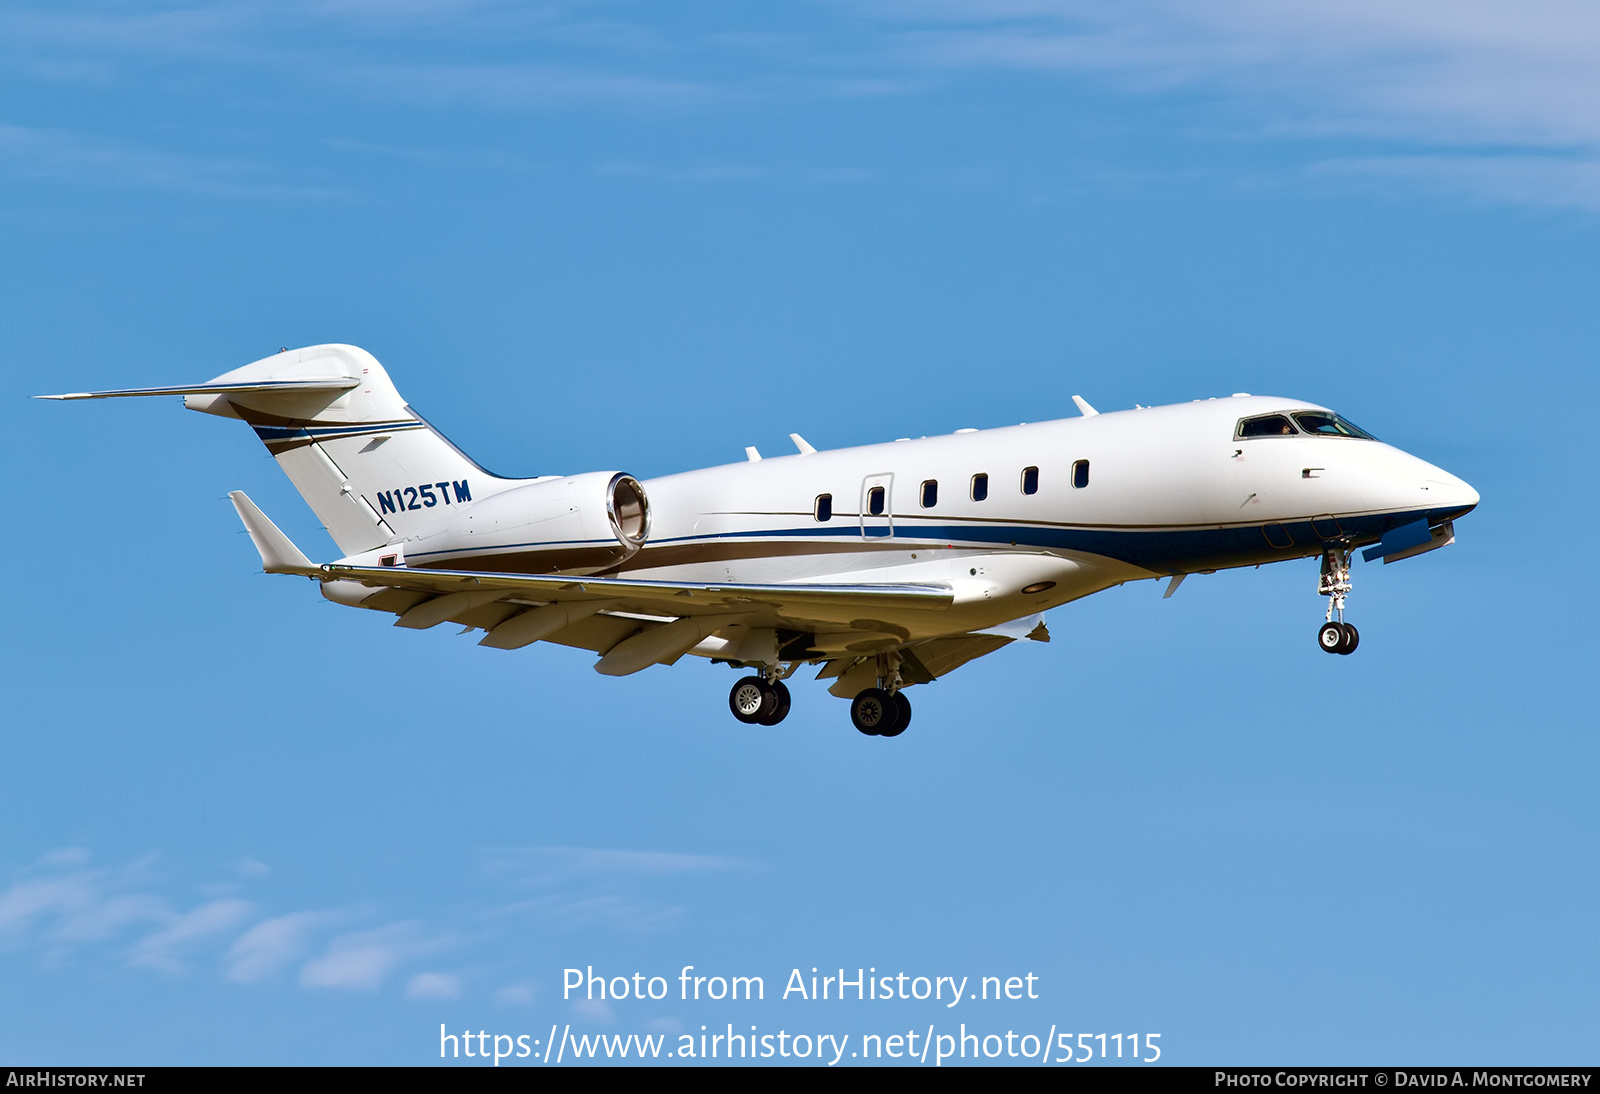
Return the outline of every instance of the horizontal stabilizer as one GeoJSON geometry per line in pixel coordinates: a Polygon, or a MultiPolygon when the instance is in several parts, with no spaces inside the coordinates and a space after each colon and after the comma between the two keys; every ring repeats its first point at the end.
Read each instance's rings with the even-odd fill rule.
{"type": "Polygon", "coordinates": [[[323,568],[313,564],[265,514],[241,491],[232,491],[229,495],[249,535],[261,556],[264,572],[321,576],[323,568]]]}
{"type": "Polygon", "coordinates": [[[345,391],[359,386],[362,380],[346,376],[264,381],[224,384],[202,384],[58,394],[35,396],[35,398],[55,400],[75,400],[156,396],[224,395],[229,394],[273,392],[296,393],[345,391]]]}

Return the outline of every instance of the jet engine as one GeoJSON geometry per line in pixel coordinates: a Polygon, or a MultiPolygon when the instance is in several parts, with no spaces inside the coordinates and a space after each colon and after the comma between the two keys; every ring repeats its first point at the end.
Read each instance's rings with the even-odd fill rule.
{"type": "Polygon", "coordinates": [[[488,496],[453,514],[441,527],[406,545],[405,556],[414,564],[527,572],[595,573],[614,566],[635,554],[649,538],[650,512],[645,490],[637,479],[624,473],[596,472],[532,482],[488,496]]]}

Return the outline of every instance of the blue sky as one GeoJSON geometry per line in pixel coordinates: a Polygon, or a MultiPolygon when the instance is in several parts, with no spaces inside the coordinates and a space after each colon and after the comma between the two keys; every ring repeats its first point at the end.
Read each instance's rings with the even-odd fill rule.
{"type": "Polygon", "coordinates": [[[1168,1063],[1578,1062],[1595,1058],[1595,721],[1587,690],[1596,596],[1580,565],[1595,530],[1584,407],[1593,399],[1600,220],[1600,18],[1582,4],[984,2],[566,3],[303,1],[284,4],[12,3],[0,14],[0,388],[14,411],[4,456],[15,477],[2,557],[14,580],[0,667],[0,1059],[17,1063],[428,1063],[440,1026],[544,1037],[553,1022],[592,1032],[692,1032],[718,1022],[855,1034],[967,1021],[973,1030],[1159,1032],[1168,1063]],[[38,392],[199,381],[278,349],[327,341],[355,342],[382,359],[409,400],[484,465],[513,475],[617,468],[644,476],[740,459],[745,444],[782,451],[792,430],[822,448],[1070,415],[1074,393],[1105,410],[1248,391],[1305,397],[1466,478],[1484,497],[1447,551],[1356,573],[1357,656],[1320,654],[1314,562],[1191,579],[1171,601],[1145,583],[1054,611],[1051,645],[1007,649],[913,694],[917,722],[897,741],[863,740],[819,683],[799,682],[793,714],[776,730],[739,727],[725,711],[729,671],[698,662],[605,679],[581,652],[543,646],[507,654],[326,604],[305,581],[263,576],[225,496],[243,488],[314,557],[333,546],[249,432],[166,403],[60,405],[24,401],[38,392]],[[794,967],[1040,977],[1040,999],[937,1014],[926,1004],[575,1004],[560,997],[565,966],[673,976],[684,965],[782,984],[794,967]]]}

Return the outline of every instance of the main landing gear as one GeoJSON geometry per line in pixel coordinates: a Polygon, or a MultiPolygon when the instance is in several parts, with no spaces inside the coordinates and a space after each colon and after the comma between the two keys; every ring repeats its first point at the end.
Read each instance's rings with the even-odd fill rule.
{"type": "Polygon", "coordinates": [[[1359,643],[1359,633],[1354,625],[1344,621],[1345,598],[1352,588],[1350,573],[1350,548],[1348,544],[1326,546],[1322,559],[1319,581],[1319,594],[1329,597],[1326,621],[1318,630],[1318,644],[1325,652],[1347,655],[1354,652],[1359,643]]]}
{"type": "MultiPolygon", "coordinates": [[[[912,707],[902,690],[904,685],[900,673],[900,656],[893,652],[878,655],[877,686],[867,688],[855,696],[850,707],[852,724],[865,736],[896,737],[905,731],[911,721],[912,707]]],[[[733,685],[729,695],[729,707],[735,718],[744,724],[777,725],[790,713],[791,695],[782,678],[792,673],[796,665],[786,667],[763,666],[760,675],[746,676],[733,685]]]]}
{"type": "Polygon", "coordinates": [[[730,691],[729,700],[730,709],[737,720],[747,724],[776,725],[786,717],[791,707],[790,691],[781,680],[770,681],[760,676],[750,676],[739,680],[730,691]]]}
{"type": "Polygon", "coordinates": [[[886,689],[874,687],[863,690],[851,701],[851,721],[861,733],[869,736],[896,737],[906,729],[911,719],[912,711],[910,703],[903,692],[891,692],[886,689]]]}
{"type": "Polygon", "coordinates": [[[911,705],[901,689],[903,684],[899,669],[901,660],[899,655],[893,652],[878,655],[878,686],[862,690],[851,702],[851,719],[857,730],[867,736],[896,737],[909,726],[912,713],[911,705]]]}

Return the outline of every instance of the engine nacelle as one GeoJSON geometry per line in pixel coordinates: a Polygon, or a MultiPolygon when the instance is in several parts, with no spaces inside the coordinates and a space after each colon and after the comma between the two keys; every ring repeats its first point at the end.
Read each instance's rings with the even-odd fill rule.
{"type": "Polygon", "coordinates": [[[644,489],[637,479],[624,473],[596,472],[532,482],[486,497],[453,515],[439,529],[405,545],[408,564],[536,572],[592,573],[615,565],[634,555],[649,538],[650,511],[644,489]]]}

